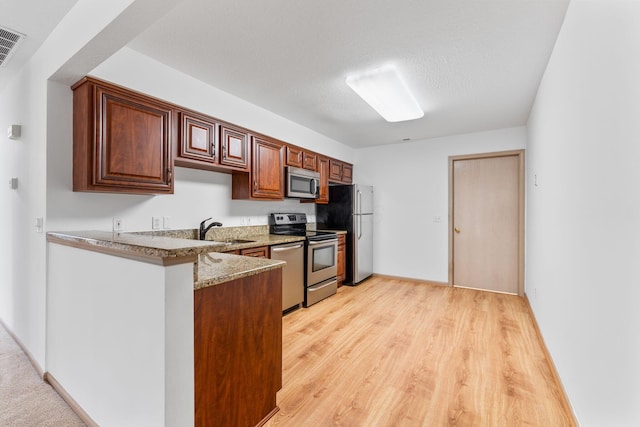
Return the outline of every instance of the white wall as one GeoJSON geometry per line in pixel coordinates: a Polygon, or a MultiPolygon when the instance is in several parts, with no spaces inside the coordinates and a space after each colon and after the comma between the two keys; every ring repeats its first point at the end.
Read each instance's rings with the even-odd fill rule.
{"type": "Polygon", "coordinates": [[[431,139],[357,150],[356,155],[356,183],[374,185],[375,218],[374,223],[374,273],[443,282],[448,282],[448,157],[454,155],[501,151],[526,148],[526,128],[519,127],[506,129],[431,139]],[[435,222],[434,217],[440,217],[440,222],[435,222]]]}
{"type": "Polygon", "coordinates": [[[193,425],[194,392],[193,317],[193,263],[165,267],[50,243],[48,249],[50,264],[48,270],[47,321],[47,370],[66,390],[99,426],[182,426],[193,425]]]}
{"type": "Polygon", "coordinates": [[[45,235],[36,233],[34,226],[36,217],[46,217],[44,198],[45,190],[45,154],[43,148],[46,106],[37,101],[46,97],[44,81],[39,81],[28,74],[23,74],[3,91],[0,101],[0,116],[3,120],[1,128],[5,129],[11,124],[22,125],[22,135],[19,140],[9,140],[4,131],[0,133],[0,155],[1,175],[0,196],[2,237],[0,243],[0,317],[21,340],[35,359],[42,362],[44,354],[45,296],[44,274],[45,270],[45,235]],[[18,190],[11,190],[7,184],[11,177],[18,177],[18,190]]]}
{"type": "Polygon", "coordinates": [[[640,426],[640,276],[639,272],[640,246],[640,142],[640,55],[640,2],[611,0],[573,1],[570,6],[529,120],[528,171],[528,228],[526,289],[545,340],[578,418],[582,426],[640,426]],[[533,185],[534,173],[538,179],[538,186],[533,185]]]}

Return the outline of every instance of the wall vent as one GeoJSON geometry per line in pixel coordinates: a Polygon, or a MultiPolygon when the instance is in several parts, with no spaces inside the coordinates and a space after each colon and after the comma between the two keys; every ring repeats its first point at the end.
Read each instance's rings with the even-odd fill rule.
{"type": "Polygon", "coordinates": [[[25,35],[12,30],[5,27],[0,26],[0,67],[4,67],[11,57],[17,48],[26,36],[25,35]]]}

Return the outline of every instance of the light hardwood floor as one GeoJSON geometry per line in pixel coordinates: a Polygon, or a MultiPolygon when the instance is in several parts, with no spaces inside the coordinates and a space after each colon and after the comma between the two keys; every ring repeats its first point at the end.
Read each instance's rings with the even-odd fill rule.
{"type": "Polygon", "coordinates": [[[307,309],[299,310],[283,317],[283,388],[278,394],[279,412],[265,424],[269,427],[285,426],[574,426],[573,419],[567,411],[524,300],[515,296],[373,277],[356,287],[342,287],[336,295],[307,309]]]}

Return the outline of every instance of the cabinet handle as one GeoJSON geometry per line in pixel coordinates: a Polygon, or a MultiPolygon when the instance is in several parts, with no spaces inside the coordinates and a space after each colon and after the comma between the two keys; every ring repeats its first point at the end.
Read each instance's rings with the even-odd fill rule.
{"type": "Polygon", "coordinates": [[[172,180],[172,170],[169,166],[169,168],[167,168],[168,178],[168,184],[171,184],[172,180]]]}
{"type": "Polygon", "coordinates": [[[222,146],[223,158],[226,159],[227,157],[227,149],[226,145],[224,145],[222,146]]]}
{"type": "Polygon", "coordinates": [[[254,184],[253,182],[254,186],[254,191],[257,191],[257,180],[254,179],[254,184]]]}

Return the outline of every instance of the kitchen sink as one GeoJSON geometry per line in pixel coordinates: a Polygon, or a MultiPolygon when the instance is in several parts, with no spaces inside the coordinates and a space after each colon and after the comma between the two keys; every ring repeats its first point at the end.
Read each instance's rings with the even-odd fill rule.
{"type": "Polygon", "coordinates": [[[239,239],[221,239],[221,241],[222,241],[229,244],[252,243],[256,241],[255,240],[239,239]]]}

